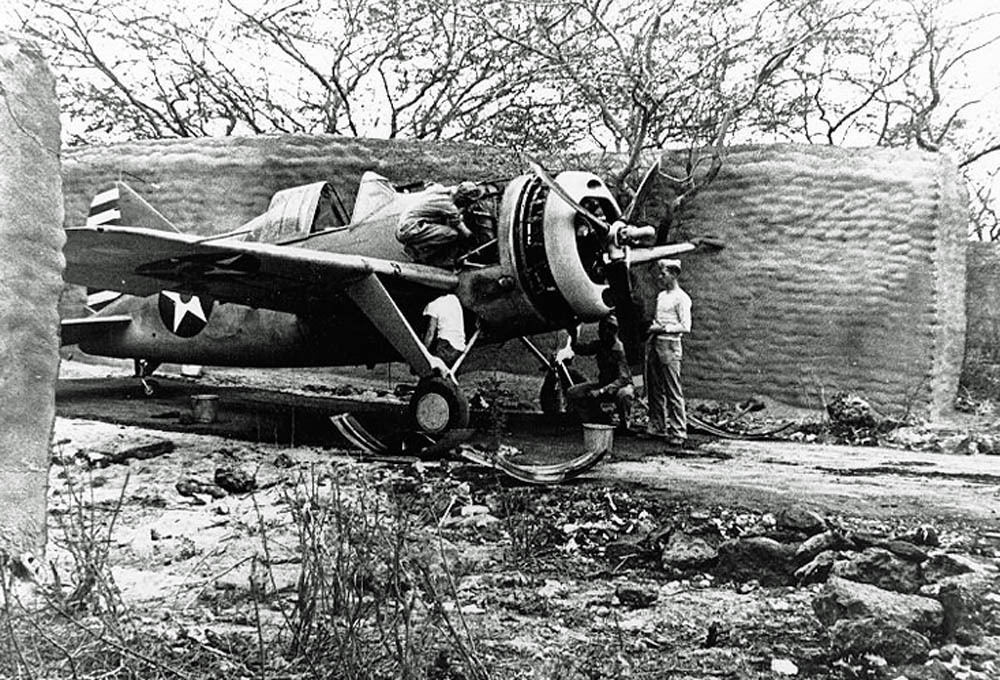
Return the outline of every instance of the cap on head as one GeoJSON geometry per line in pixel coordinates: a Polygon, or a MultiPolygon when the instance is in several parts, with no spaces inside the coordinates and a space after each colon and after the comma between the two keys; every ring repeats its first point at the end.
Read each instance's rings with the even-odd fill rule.
{"type": "Polygon", "coordinates": [[[484,191],[481,187],[474,182],[470,181],[464,181],[459,184],[453,189],[452,198],[457,207],[463,208],[469,205],[476,200],[482,198],[484,191]]]}
{"type": "Polygon", "coordinates": [[[661,270],[667,271],[676,276],[680,274],[681,268],[681,261],[676,259],[662,259],[658,261],[658,265],[661,270]]]}

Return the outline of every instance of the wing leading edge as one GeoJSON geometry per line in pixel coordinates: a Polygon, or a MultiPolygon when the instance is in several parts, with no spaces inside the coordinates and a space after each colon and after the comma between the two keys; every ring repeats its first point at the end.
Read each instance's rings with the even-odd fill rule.
{"type": "Polygon", "coordinates": [[[67,240],[64,249],[67,264],[64,275],[67,282],[143,296],[155,294],[164,289],[210,296],[222,301],[294,313],[306,312],[317,303],[372,274],[387,282],[394,280],[441,290],[453,290],[459,281],[454,273],[426,265],[264,243],[207,241],[197,236],[133,227],[79,227],[66,229],[67,240]]]}

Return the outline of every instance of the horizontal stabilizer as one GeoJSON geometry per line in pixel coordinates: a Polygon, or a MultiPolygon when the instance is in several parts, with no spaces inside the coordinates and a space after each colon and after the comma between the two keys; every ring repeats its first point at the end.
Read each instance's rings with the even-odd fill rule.
{"type": "Polygon", "coordinates": [[[122,331],[132,323],[132,317],[127,315],[99,316],[62,320],[61,325],[61,345],[72,345],[92,338],[105,337],[110,333],[122,331]]]}

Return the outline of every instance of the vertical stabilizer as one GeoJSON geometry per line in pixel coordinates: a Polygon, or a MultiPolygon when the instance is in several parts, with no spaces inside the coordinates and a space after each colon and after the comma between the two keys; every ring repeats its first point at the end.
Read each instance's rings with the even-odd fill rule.
{"type": "Polygon", "coordinates": [[[92,199],[87,220],[87,226],[127,226],[177,232],[181,231],[126,184],[118,180],[112,188],[98,194],[92,199]]]}

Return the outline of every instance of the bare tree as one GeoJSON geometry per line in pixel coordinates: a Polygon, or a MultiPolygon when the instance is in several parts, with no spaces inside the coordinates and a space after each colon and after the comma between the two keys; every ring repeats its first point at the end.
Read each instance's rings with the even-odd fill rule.
{"type": "Polygon", "coordinates": [[[987,29],[1000,12],[959,13],[957,0],[524,0],[208,0],[194,8],[178,0],[19,0],[25,29],[45,45],[60,78],[60,94],[76,143],[162,137],[289,132],[478,141],[556,155],[598,148],[618,157],[614,182],[626,195],[650,155],[663,148],[679,150],[680,171],[664,178],[687,201],[719,171],[727,142],[791,141],[831,144],[909,146],[953,152],[974,188],[976,235],[989,236],[1000,138],[984,123],[983,87],[970,89],[967,66],[1000,42],[1000,32],[987,29]]]}
{"type": "Polygon", "coordinates": [[[68,114],[83,127],[74,141],[275,132],[298,132],[434,139],[461,138],[471,129],[482,129],[532,86],[529,65],[508,45],[500,51],[468,26],[474,4],[463,0],[418,3],[395,0],[265,0],[251,4],[237,0],[219,0],[195,10],[180,0],[96,0],[35,0],[23,21],[23,28],[46,45],[61,77],[62,97],[68,114]]]}
{"type": "Polygon", "coordinates": [[[773,138],[814,143],[911,147],[952,153],[967,178],[973,199],[971,235],[984,237],[994,231],[990,223],[997,165],[994,154],[1000,150],[1000,140],[987,120],[995,114],[983,97],[1000,89],[1000,82],[993,69],[976,74],[968,70],[1000,42],[1000,11],[961,13],[962,5],[951,0],[903,0],[893,3],[869,3],[839,24],[835,33],[819,32],[787,64],[789,76],[768,92],[760,111],[759,129],[773,138]]]}

